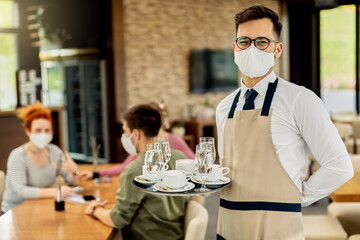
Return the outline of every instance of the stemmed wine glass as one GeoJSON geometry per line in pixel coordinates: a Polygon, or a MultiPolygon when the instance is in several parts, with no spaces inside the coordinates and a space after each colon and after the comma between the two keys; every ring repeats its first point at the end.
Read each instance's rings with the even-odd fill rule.
{"type": "Polygon", "coordinates": [[[150,173],[151,177],[151,180],[156,180],[158,179],[158,175],[162,168],[164,162],[163,161],[163,156],[161,151],[156,150],[156,145],[151,143],[146,145],[146,151],[145,155],[144,164],[146,166],[146,170],[150,173]]]}
{"type": "MultiPolygon", "coordinates": [[[[209,146],[211,152],[213,165],[216,161],[216,154],[215,141],[214,137],[200,137],[200,147],[205,148],[207,147],[205,146],[209,146]]],[[[221,166],[221,161],[220,164],[221,166]]]]}
{"type": "Polygon", "coordinates": [[[155,144],[159,144],[158,147],[159,145],[163,154],[164,160],[164,168],[166,164],[167,165],[171,158],[171,151],[168,137],[156,137],[154,138],[155,144]]]}
{"type": "Polygon", "coordinates": [[[206,145],[200,146],[202,145],[197,145],[196,147],[195,160],[195,168],[197,175],[201,177],[202,184],[201,188],[193,190],[199,192],[206,192],[211,190],[207,188],[206,187],[205,182],[206,176],[210,169],[212,164],[213,164],[213,158],[212,154],[211,147],[210,145],[206,145]]]}

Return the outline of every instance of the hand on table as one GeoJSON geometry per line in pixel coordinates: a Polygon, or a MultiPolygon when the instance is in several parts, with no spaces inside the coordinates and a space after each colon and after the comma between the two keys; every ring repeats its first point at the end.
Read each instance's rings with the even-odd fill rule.
{"type": "Polygon", "coordinates": [[[61,186],[61,197],[64,198],[68,196],[72,193],[73,193],[73,188],[68,186],[61,186]]]}
{"type": "Polygon", "coordinates": [[[88,215],[93,216],[94,210],[94,208],[99,207],[103,207],[107,205],[109,201],[107,200],[100,202],[98,202],[94,200],[92,201],[91,201],[87,207],[84,212],[88,215]]]}
{"type": "Polygon", "coordinates": [[[81,171],[79,175],[79,179],[82,180],[92,179],[93,177],[93,172],[86,170],[82,171],[81,171]]]}

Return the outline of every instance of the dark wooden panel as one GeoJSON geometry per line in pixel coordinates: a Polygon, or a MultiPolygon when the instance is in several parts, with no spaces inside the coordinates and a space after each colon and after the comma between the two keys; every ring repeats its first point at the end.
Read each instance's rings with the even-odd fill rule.
{"type": "Polygon", "coordinates": [[[26,135],[23,127],[22,126],[22,121],[16,117],[15,112],[14,114],[0,115],[0,170],[6,171],[6,166],[8,157],[11,151],[11,150],[28,141],[28,137],[26,135]]]}

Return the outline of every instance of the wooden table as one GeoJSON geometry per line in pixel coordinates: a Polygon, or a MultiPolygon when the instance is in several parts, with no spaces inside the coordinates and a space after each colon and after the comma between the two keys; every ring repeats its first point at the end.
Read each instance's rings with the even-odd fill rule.
{"type": "MultiPolygon", "coordinates": [[[[54,199],[38,199],[36,200],[27,200],[18,206],[10,210],[0,217],[0,239],[72,239],[112,239],[116,231],[112,228],[105,225],[99,221],[83,213],[87,205],[83,205],[69,202],[65,202],[65,211],[57,212],[54,209],[54,199]]],[[[79,194],[88,195],[100,196],[103,200],[108,199],[109,203],[105,208],[111,208],[115,201],[115,197],[118,186],[118,176],[112,178],[112,182],[108,183],[102,182],[96,185],[92,180],[82,181],[77,184],[83,187],[84,191],[79,194]]],[[[92,165],[79,165],[82,170],[86,169],[91,170],[92,165]]],[[[99,169],[104,169],[115,164],[106,164],[104,165],[99,165],[99,169]]]]}
{"type": "Polygon", "coordinates": [[[329,196],[333,201],[338,202],[360,202],[360,172],[354,172],[354,177],[347,182],[339,188],[329,195],[329,196]]]}

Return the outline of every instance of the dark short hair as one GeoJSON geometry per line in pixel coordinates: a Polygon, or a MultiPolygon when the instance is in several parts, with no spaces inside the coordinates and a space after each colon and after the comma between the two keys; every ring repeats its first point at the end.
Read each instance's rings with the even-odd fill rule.
{"type": "Polygon", "coordinates": [[[264,6],[258,5],[256,5],[243,10],[235,15],[235,21],[236,33],[237,35],[238,31],[239,24],[252,20],[260,19],[263,18],[267,18],[271,20],[273,24],[273,29],[277,36],[278,37],[280,37],[281,29],[282,29],[282,25],[279,21],[279,16],[272,10],[264,6]]]}
{"type": "Polygon", "coordinates": [[[159,112],[149,105],[145,104],[141,104],[133,107],[129,109],[124,113],[123,113],[122,117],[127,123],[127,125],[130,129],[132,131],[135,129],[141,130],[144,134],[148,138],[157,136],[158,133],[161,125],[161,117],[159,112]]]}

